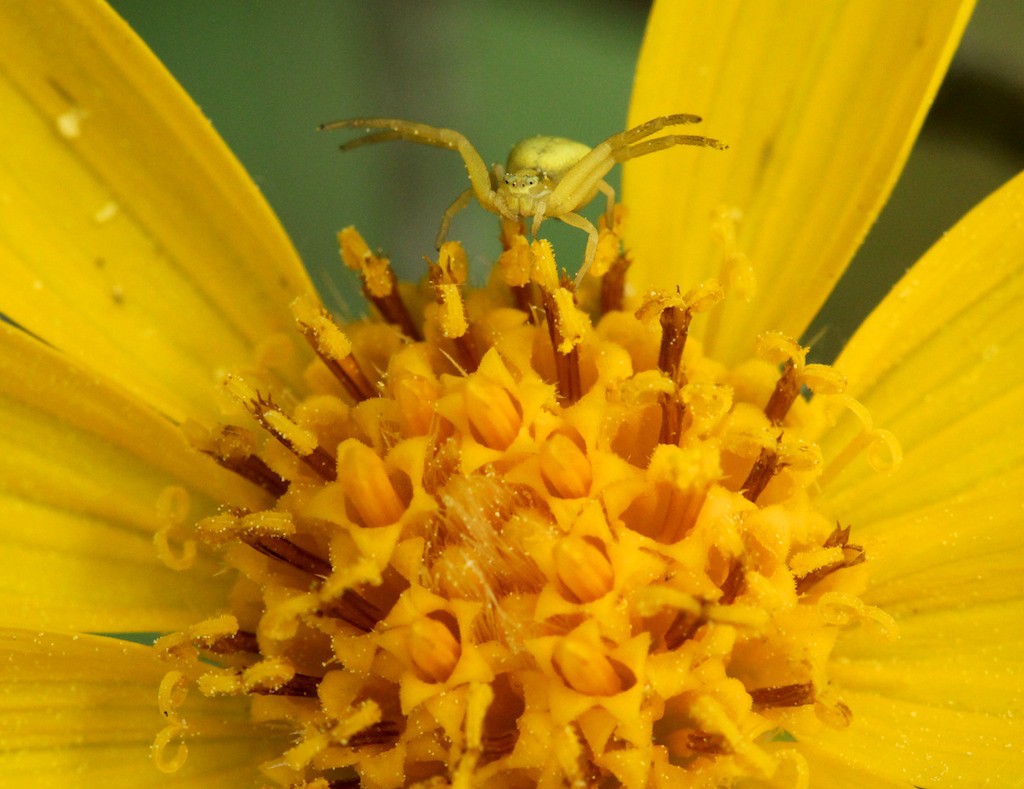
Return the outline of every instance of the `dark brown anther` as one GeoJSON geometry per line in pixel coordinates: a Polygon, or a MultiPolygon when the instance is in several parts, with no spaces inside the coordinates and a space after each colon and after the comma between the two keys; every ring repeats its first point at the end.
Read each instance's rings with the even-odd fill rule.
{"type": "Polygon", "coordinates": [[[665,647],[669,650],[673,650],[694,637],[699,629],[704,623],[702,616],[689,611],[680,611],[669,626],[664,635],[663,639],[665,647]]]}
{"type": "Polygon", "coordinates": [[[600,305],[601,314],[622,310],[624,305],[625,276],[632,261],[624,254],[620,254],[610,268],[601,278],[600,305]]]}
{"type": "Polygon", "coordinates": [[[748,690],[754,705],[758,707],[792,707],[809,705],[815,702],[816,693],[812,682],[801,683],[753,689],[748,690]]]}
{"type": "Polygon", "coordinates": [[[801,595],[807,592],[816,584],[835,571],[853,566],[862,563],[867,559],[862,546],[848,543],[851,527],[848,526],[844,528],[838,525],[824,542],[822,548],[842,547],[843,558],[822,566],[806,574],[795,577],[797,595],[801,595]]]}
{"type": "Polygon", "coordinates": [[[758,498],[778,471],[782,468],[779,463],[779,456],[775,451],[767,448],[762,448],[758,457],[741,487],[744,498],[752,502],[756,502],[758,498]]]}
{"type": "Polygon", "coordinates": [[[582,393],[578,346],[574,346],[568,353],[562,353],[559,349],[564,340],[559,324],[560,320],[556,303],[552,293],[542,289],[542,299],[547,321],[548,331],[552,346],[557,378],[556,383],[556,390],[561,400],[565,403],[572,403],[577,402],[582,393]]]}
{"type": "Polygon", "coordinates": [[[780,426],[793,403],[799,394],[801,387],[800,376],[792,360],[788,360],[764,410],[766,415],[773,425],[780,426]]]}
{"type": "Polygon", "coordinates": [[[346,744],[350,747],[358,747],[372,745],[383,745],[395,742],[401,733],[401,728],[397,722],[384,720],[367,727],[349,737],[346,744]]]}
{"type": "Polygon", "coordinates": [[[387,614],[357,592],[351,589],[343,591],[341,596],[321,606],[320,612],[325,616],[345,621],[353,627],[362,632],[369,633],[387,614]]]}
{"type": "Polygon", "coordinates": [[[699,730],[693,730],[686,735],[686,746],[695,753],[711,755],[722,755],[731,753],[732,749],[723,735],[716,733],[699,730]]]}
{"type": "Polygon", "coordinates": [[[251,538],[242,537],[246,543],[256,550],[265,555],[283,562],[299,570],[318,577],[326,577],[332,570],[330,563],[284,538],[271,536],[262,536],[251,538]]]}
{"type": "Polygon", "coordinates": [[[316,446],[311,452],[304,454],[297,449],[287,435],[275,427],[267,417],[267,412],[276,411],[283,414],[270,396],[265,397],[257,393],[257,398],[249,404],[249,411],[263,428],[321,477],[328,481],[334,481],[337,475],[335,458],[320,446],[316,446]]]}
{"type": "Polygon", "coordinates": [[[223,467],[257,485],[276,497],[283,495],[289,487],[289,482],[275,472],[259,457],[254,452],[255,440],[251,432],[243,428],[227,424],[210,436],[210,443],[206,446],[201,446],[200,451],[212,457],[223,467]]]}
{"type": "Polygon", "coordinates": [[[424,338],[419,328],[415,324],[400,294],[398,279],[393,270],[389,268],[387,272],[391,286],[387,296],[377,296],[372,293],[368,286],[364,275],[363,284],[363,295],[377,310],[384,321],[398,328],[402,334],[414,341],[420,341],[424,338]]]}
{"type": "Polygon", "coordinates": [[[658,367],[678,386],[685,382],[685,376],[681,374],[681,362],[689,327],[692,317],[692,312],[688,309],[671,306],[663,310],[660,317],[660,322],[662,329],[662,337],[659,353],[658,367]]]}
{"type": "Polygon", "coordinates": [[[364,374],[354,356],[350,353],[342,358],[338,358],[325,352],[314,328],[306,324],[300,322],[299,326],[305,339],[328,369],[343,387],[352,399],[357,403],[378,396],[374,387],[364,374]]]}
{"type": "Polygon", "coordinates": [[[296,697],[317,698],[318,688],[322,678],[301,674],[297,674],[285,684],[273,689],[254,689],[255,693],[263,695],[289,696],[296,697]]]}
{"type": "Polygon", "coordinates": [[[205,645],[204,649],[211,653],[224,655],[242,653],[259,654],[260,650],[257,638],[254,632],[240,630],[233,634],[221,637],[205,645]]]}
{"type": "Polygon", "coordinates": [[[214,457],[220,465],[262,488],[275,497],[279,497],[288,491],[289,482],[271,469],[262,459],[255,455],[228,458],[220,457],[211,453],[207,453],[214,457]]]}
{"type": "Polygon", "coordinates": [[[662,418],[659,439],[660,444],[678,445],[683,433],[683,425],[686,412],[685,404],[680,401],[677,394],[664,392],[659,395],[659,402],[662,412],[662,418]]]}
{"type": "Polygon", "coordinates": [[[739,559],[735,559],[731,562],[729,571],[721,586],[722,595],[718,602],[724,605],[732,604],[743,590],[745,583],[745,572],[742,564],[739,559]]]}

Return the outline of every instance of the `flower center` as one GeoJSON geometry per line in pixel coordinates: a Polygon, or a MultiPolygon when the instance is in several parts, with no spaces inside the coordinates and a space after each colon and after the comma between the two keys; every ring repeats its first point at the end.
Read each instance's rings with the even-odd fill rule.
{"type": "Polygon", "coordinates": [[[615,229],[604,227],[592,276],[578,292],[557,270],[550,247],[506,223],[503,251],[488,288],[468,289],[466,258],[458,243],[445,243],[422,288],[399,285],[388,263],[350,229],[339,234],[344,262],[357,270],[378,317],[340,328],[320,306],[303,300],[293,306],[299,330],[314,353],[302,397],[230,375],[224,389],[247,411],[250,424],[219,427],[196,439],[200,449],[266,491],[268,506],[259,512],[229,508],[198,523],[195,535],[238,573],[229,610],[157,643],[178,662],[161,689],[160,703],[170,723],[157,739],[158,762],[173,769],[181,760],[163,753],[172,741],[189,733],[183,723],[184,688],[194,684],[203,694],[250,696],[255,720],[286,725],[293,743],[263,770],[280,785],[378,787],[588,785],[678,785],[698,778],[710,784],[804,768],[786,744],[810,725],[846,725],[852,713],[829,685],[828,657],[840,626],[857,619],[890,631],[892,622],[857,599],[866,554],[816,501],[817,484],[865,440],[837,459],[825,460],[814,439],[826,428],[827,400],[858,409],[841,394],[842,382],[830,368],[805,362],[806,349],[778,334],[762,335],[750,360],[731,369],[706,356],[689,328],[723,298],[723,287],[711,281],[684,293],[653,293],[628,309],[623,283],[627,265],[615,229]]]}

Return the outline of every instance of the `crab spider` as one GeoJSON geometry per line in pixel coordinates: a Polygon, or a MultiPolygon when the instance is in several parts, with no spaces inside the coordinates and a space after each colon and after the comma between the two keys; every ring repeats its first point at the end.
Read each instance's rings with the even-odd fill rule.
{"type": "Polygon", "coordinates": [[[599,191],[606,196],[609,218],[614,204],[614,190],[603,178],[617,163],[679,145],[688,145],[724,149],[728,146],[717,140],[702,136],[673,134],[651,137],[663,128],[701,122],[701,117],[688,114],[676,114],[655,118],[630,129],[611,136],[593,148],[565,138],[546,136],[531,137],[518,142],[510,151],[506,166],[496,165],[489,171],[481,156],[464,135],[452,130],[399,119],[381,118],[361,118],[333,121],[320,125],[319,130],[364,129],[372,131],[340,145],[343,152],[368,144],[396,140],[404,140],[458,151],[464,162],[471,184],[444,212],[436,244],[440,248],[453,217],[475,197],[484,208],[512,222],[532,216],[531,232],[536,237],[544,218],[554,218],[589,233],[584,262],[577,277],[578,283],[593,261],[598,241],[598,232],[592,223],[576,212],[592,201],[599,191]]]}

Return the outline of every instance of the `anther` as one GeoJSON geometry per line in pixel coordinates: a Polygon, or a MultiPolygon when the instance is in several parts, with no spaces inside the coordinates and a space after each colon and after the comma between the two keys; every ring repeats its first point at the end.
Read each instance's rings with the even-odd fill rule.
{"type": "Polygon", "coordinates": [[[808,705],[814,703],[816,696],[813,682],[801,683],[753,689],[747,690],[755,707],[792,707],[808,705]]]}
{"type": "Polygon", "coordinates": [[[372,253],[365,241],[355,228],[350,226],[339,232],[338,236],[341,258],[347,267],[361,273],[364,295],[377,309],[384,321],[399,328],[404,335],[416,341],[422,340],[422,336],[401,298],[397,279],[388,258],[372,253]]]}
{"type": "Polygon", "coordinates": [[[384,461],[369,447],[355,439],[348,439],[339,446],[338,453],[339,482],[346,495],[348,501],[354,508],[365,527],[377,527],[392,524],[399,520],[406,510],[406,504],[400,497],[390,479],[384,461]]]}
{"type": "Polygon", "coordinates": [[[241,427],[230,425],[223,426],[210,433],[203,445],[199,446],[200,451],[212,457],[223,467],[254,483],[276,497],[282,496],[288,490],[289,482],[274,471],[256,454],[255,437],[252,432],[241,427]]]}
{"type": "Polygon", "coordinates": [[[377,396],[374,387],[366,377],[352,352],[352,343],[322,307],[305,298],[295,299],[291,306],[293,314],[300,329],[308,343],[354,401],[359,402],[377,396]]]}
{"type": "Polygon", "coordinates": [[[851,567],[864,562],[867,558],[862,546],[848,543],[851,528],[848,526],[844,528],[838,525],[823,543],[822,548],[827,549],[840,549],[842,553],[838,557],[803,574],[794,576],[797,594],[802,595],[824,578],[841,569],[851,567]]]}
{"type": "Polygon", "coordinates": [[[792,359],[786,362],[784,369],[765,407],[764,411],[772,425],[777,426],[781,425],[790,408],[800,393],[801,383],[799,369],[792,359]]]}
{"type": "Polygon", "coordinates": [[[682,610],[676,615],[663,636],[664,645],[669,650],[673,650],[694,637],[699,629],[706,621],[701,615],[687,610],[682,610]]]}
{"type": "Polygon", "coordinates": [[[632,261],[624,254],[620,254],[601,278],[600,295],[600,314],[606,314],[624,309],[625,281],[627,273],[632,261]]]}
{"type": "Polygon", "coordinates": [[[585,538],[577,537],[567,537],[557,542],[553,552],[555,570],[560,583],[580,602],[589,602],[599,599],[612,589],[614,582],[614,571],[608,558],[598,545],[585,538]]]}
{"type": "Polygon", "coordinates": [[[542,287],[541,292],[546,315],[549,334],[553,349],[557,377],[556,388],[561,399],[567,403],[577,402],[582,393],[578,347],[590,326],[589,317],[575,306],[575,295],[571,290],[563,286],[550,291],[542,287]]]}
{"type": "Polygon", "coordinates": [[[458,361],[467,371],[475,370],[479,362],[479,355],[469,329],[461,287],[466,278],[467,272],[465,253],[457,242],[445,242],[439,252],[438,263],[429,262],[429,279],[438,309],[438,323],[443,336],[453,341],[459,357],[458,361]]]}
{"type": "Polygon", "coordinates": [[[749,473],[741,486],[742,495],[749,501],[755,502],[781,467],[778,454],[774,449],[762,448],[749,473]]]}
{"type": "Polygon", "coordinates": [[[742,563],[739,559],[735,559],[731,562],[729,571],[721,586],[722,595],[718,602],[719,604],[726,605],[732,604],[743,590],[745,585],[745,572],[742,563]]]}
{"type": "Polygon", "coordinates": [[[274,404],[269,395],[265,398],[237,377],[230,375],[225,377],[224,384],[230,394],[238,400],[259,424],[308,466],[325,480],[332,481],[336,476],[335,461],[318,443],[315,435],[312,431],[298,425],[274,404]]]}
{"type": "Polygon", "coordinates": [[[283,538],[270,536],[243,537],[242,541],[261,553],[267,556],[283,562],[299,570],[318,577],[325,577],[329,575],[332,569],[329,562],[313,554],[289,540],[283,538]]]}
{"type": "Polygon", "coordinates": [[[338,597],[321,605],[320,613],[325,616],[342,620],[363,633],[369,633],[384,617],[387,613],[352,589],[347,589],[338,597]]]}

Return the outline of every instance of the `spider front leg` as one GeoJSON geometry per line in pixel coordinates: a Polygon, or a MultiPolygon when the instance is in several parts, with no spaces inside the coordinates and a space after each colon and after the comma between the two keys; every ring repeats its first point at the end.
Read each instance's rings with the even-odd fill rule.
{"type": "Polygon", "coordinates": [[[594,225],[584,217],[574,212],[565,212],[557,216],[558,219],[567,224],[587,232],[588,239],[583,262],[574,281],[574,287],[578,288],[583,279],[593,262],[596,252],[599,236],[598,232],[594,225]]]}
{"type": "Polygon", "coordinates": [[[435,248],[439,250],[446,239],[450,226],[452,220],[457,213],[466,207],[474,195],[474,189],[471,187],[462,192],[448,207],[443,214],[441,224],[435,242],[435,248]]]}
{"type": "Polygon", "coordinates": [[[489,171],[482,158],[465,136],[451,129],[436,127],[407,120],[384,118],[354,118],[334,121],[322,124],[320,130],[358,129],[375,130],[371,133],[348,141],[341,146],[341,151],[349,151],[363,145],[394,140],[401,140],[453,150],[459,153],[467,170],[473,194],[489,210],[495,210],[494,192],[489,171]]]}

